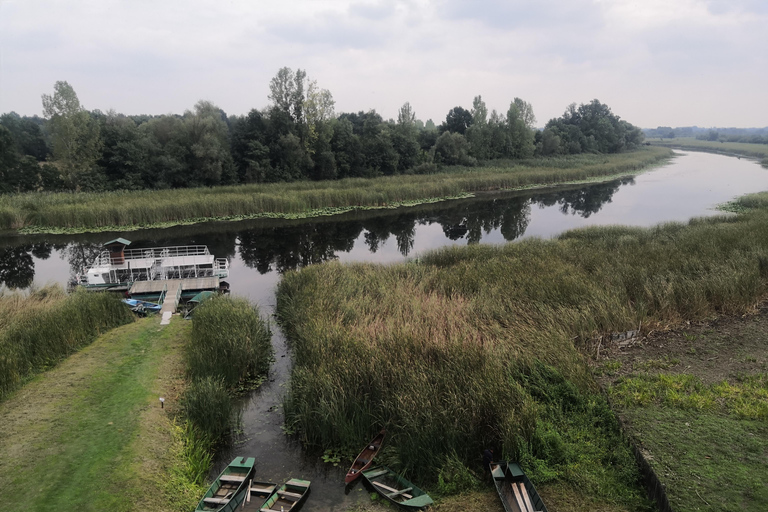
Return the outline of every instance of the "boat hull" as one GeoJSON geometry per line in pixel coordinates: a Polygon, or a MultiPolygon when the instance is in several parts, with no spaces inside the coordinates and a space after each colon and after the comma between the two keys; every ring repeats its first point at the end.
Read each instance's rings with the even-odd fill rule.
{"type": "Polygon", "coordinates": [[[533,485],[517,463],[511,463],[505,461],[492,463],[491,467],[493,479],[503,506],[506,512],[548,512],[547,508],[533,485]]]}
{"type": "Polygon", "coordinates": [[[392,503],[405,509],[416,510],[422,509],[433,504],[433,501],[428,494],[416,486],[412,483],[385,466],[378,466],[362,472],[366,482],[383,497],[392,503]]]}
{"type": "Polygon", "coordinates": [[[214,481],[198,504],[195,512],[234,512],[245,498],[248,487],[248,480],[252,477],[255,458],[236,457],[214,481]]]}
{"type": "Polygon", "coordinates": [[[298,479],[291,479],[284,484],[276,488],[267,498],[259,510],[262,512],[274,511],[287,512],[297,510],[306,501],[310,488],[310,481],[298,479]]]}
{"type": "Polygon", "coordinates": [[[383,429],[360,453],[355,460],[345,477],[345,484],[350,484],[359,478],[363,471],[371,467],[374,458],[381,448],[385,434],[383,429]]]}

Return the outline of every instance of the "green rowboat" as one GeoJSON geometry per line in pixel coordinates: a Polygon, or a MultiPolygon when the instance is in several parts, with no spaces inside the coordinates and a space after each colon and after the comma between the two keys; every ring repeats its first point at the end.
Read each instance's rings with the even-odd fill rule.
{"type": "Polygon", "coordinates": [[[199,503],[195,512],[232,512],[242,503],[245,498],[248,487],[248,481],[252,476],[255,458],[236,457],[223,471],[213,483],[199,503]]]}
{"type": "Polygon", "coordinates": [[[298,479],[290,479],[284,484],[272,492],[261,507],[260,512],[266,512],[275,511],[288,512],[292,510],[298,509],[306,498],[310,488],[310,481],[298,479]]]}
{"type": "Polygon", "coordinates": [[[381,466],[362,471],[365,479],[378,493],[391,502],[397,505],[414,510],[425,508],[434,502],[427,493],[420,489],[410,482],[387,467],[381,466]]]}
{"type": "Polygon", "coordinates": [[[506,512],[548,512],[548,511],[533,485],[517,463],[499,462],[493,462],[490,467],[496,488],[506,512]]]}

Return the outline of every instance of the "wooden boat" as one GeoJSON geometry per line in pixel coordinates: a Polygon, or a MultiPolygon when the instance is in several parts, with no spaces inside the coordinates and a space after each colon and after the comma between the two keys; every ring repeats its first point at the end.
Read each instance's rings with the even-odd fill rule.
{"type": "MultiPolygon", "coordinates": [[[[273,493],[277,486],[275,483],[252,480],[251,479],[246,496],[246,502],[250,503],[251,499],[257,500],[258,505],[255,505],[257,509],[261,507],[268,497],[273,493]]],[[[246,507],[244,503],[242,507],[246,507]]]]}
{"type": "Polygon", "coordinates": [[[274,490],[265,501],[260,510],[262,512],[278,511],[287,512],[298,508],[307,497],[310,487],[310,481],[298,479],[291,479],[274,490]]]}
{"type": "Polygon", "coordinates": [[[382,430],[359,454],[353,463],[345,478],[345,483],[349,484],[356,480],[360,476],[361,472],[367,469],[371,466],[374,457],[381,448],[385,434],[385,430],[382,430]]]}
{"type": "Polygon", "coordinates": [[[364,478],[378,493],[391,502],[397,505],[414,510],[424,508],[432,504],[433,502],[429,495],[404,478],[385,466],[379,466],[366,470],[362,471],[364,478]]]}
{"type": "Polygon", "coordinates": [[[506,512],[548,512],[546,507],[533,485],[517,463],[499,462],[492,462],[491,466],[492,476],[502,503],[506,512]]]}
{"type": "Polygon", "coordinates": [[[232,512],[242,503],[246,496],[246,491],[248,487],[248,481],[252,475],[255,458],[236,457],[222,472],[210,487],[198,504],[196,511],[232,512]]]}

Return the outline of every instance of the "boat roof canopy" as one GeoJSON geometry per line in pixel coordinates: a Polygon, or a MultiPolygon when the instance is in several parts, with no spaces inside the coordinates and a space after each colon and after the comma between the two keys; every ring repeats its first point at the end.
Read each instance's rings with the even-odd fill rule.
{"type": "Polygon", "coordinates": [[[123,238],[118,238],[103,244],[106,247],[113,245],[120,245],[127,246],[131,244],[131,242],[130,241],[123,238]]]}

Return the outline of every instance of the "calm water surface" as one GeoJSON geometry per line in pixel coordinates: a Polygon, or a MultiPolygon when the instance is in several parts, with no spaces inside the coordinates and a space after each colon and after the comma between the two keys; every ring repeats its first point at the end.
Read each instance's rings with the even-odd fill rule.
{"type": "MultiPolygon", "coordinates": [[[[92,259],[103,242],[121,236],[132,241],[131,247],[204,244],[218,257],[228,257],[231,263],[230,283],[232,295],[244,296],[259,305],[264,316],[273,313],[275,287],[283,271],[330,260],[390,263],[406,260],[434,248],[475,243],[499,244],[528,237],[549,238],[567,230],[586,226],[615,224],[649,226],[672,221],[684,222],[693,217],[719,214],[714,206],[747,193],[768,190],[768,171],[752,161],[704,153],[682,152],[670,164],[636,177],[585,186],[519,193],[490,194],[477,198],[391,210],[358,212],[320,219],[297,221],[248,221],[233,223],[214,223],[178,228],[71,236],[26,236],[0,237],[0,288],[22,288],[54,282],[65,284],[71,275],[92,259]]],[[[346,491],[343,482],[344,469],[321,463],[317,454],[309,454],[282,433],[282,400],[290,374],[290,352],[280,331],[273,324],[276,361],[265,384],[243,401],[243,433],[233,447],[221,455],[212,473],[217,473],[236,455],[254,456],[257,460],[257,478],[280,482],[292,476],[312,480],[312,492],[303,510],[331,510],[369,498],[360,483],[346,491]]]]}

